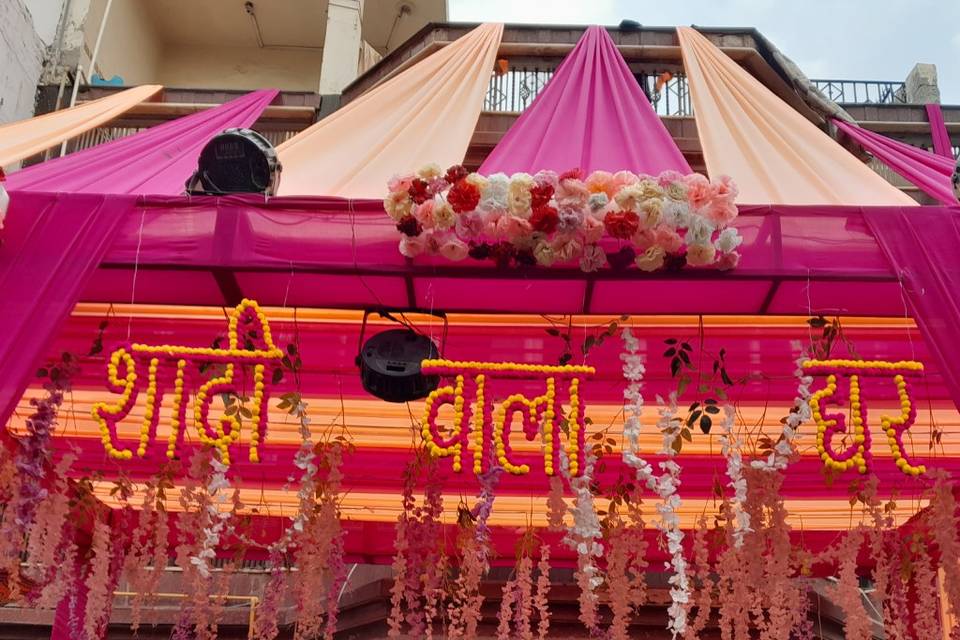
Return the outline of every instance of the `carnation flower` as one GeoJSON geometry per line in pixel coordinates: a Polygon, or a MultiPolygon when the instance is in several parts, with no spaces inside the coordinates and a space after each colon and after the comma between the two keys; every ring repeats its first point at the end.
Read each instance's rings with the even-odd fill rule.
{"type": "Polygon", "coordinates": [[[487,243],[478,243],[480,244],[471,245],[468,252],[469,257],[479,260],[487,259],[491,254],[491,245],[487,243]]]}
{"type": "Polygon", "coordinates": [[[553,185],[545,182],[544,183],[537,182],[530,188],[531,202],[531,208],[534,209],[548,204],[553,196],[555,190],[553,185]]]}
{"type": "Polygon", "coordinates": [[[715,190],[705,176],[698,174],[692,174],[685,177],[684,182],[687,188],[687,199],[691,206],[698,209],[708,203],[715,196],[715,190]]]}
{"type": "Polygon", "coordinates": [[[608,205],[610,199],[606,193],[600,192],[602,193],[594,193],[589,196],[588,201],[588,207],[593,212],[598,212],[608,205]]]}
{"type": "Polygon", "coordinates": [[[580,212],[570,209],[559,211],[559,223],[557,228],[561,233],[572,234],[576,232],[583,226],[584,220],[584,216],[580,212]]]}
{"type": "Polygon", "coordinates": [[[636,183],[638,180],[638,176],[630,171],[622,170],[624,171],[619,171],[614,174],[611,186],[613,192],[609,197],[614,197],[616,193],[626,186],[636,183]]]}
{"type": "Polygon", "coordinates": [[[570,236],[559,236],[553,242],[553,246],[555,257],[557,262],[567,262],[576,258],[580,255],[583,250],[583,245],[576,237],[570,236]]]}
{"type": "Polygon", "coordinates": [[[456,233],[460,238],[470,239],[479,237],[484,232],[484,224],[482,216],[476,212],[468,212],[455,217],[455,225],[456,233]]]}
{"type": "Polygon", "coordinates": [[[392,191],[384,200],[384,208],[386,212],[395,222],[399,222],[403,218],[411,214],[413,210],[413,202],[410,198],[406,190],[400,191],[392,191]]]}
{"type": "Polygon", "coordinates": [[[454,225],[456,218],[453,208],[449,203],[441,201],[433,207],[432,214],[435,228],[442,230],[449,229],[454,225]]]}
{"type": "Polygon", "coordinates": [[[593,272],[598,270],[606,264],[606,256],[603,250],[598,245],[589,245],[584,248],[582,257],[580,258],[579,265],[582,271],[587,272],[593,272]]]}
{"type": "Polygon", "coordinates": [[[727,253],[732,251],[739,247],[743,240],[736,229],[732,228],[728,228],[721,231],[715,243],[715,246],[717,250],[723,253],[727,253]]]}
{"type": "Polygon", "coordinates": [[[716,267],[720,270],[724,271],[733,269],[738,266],[740,259],[740,254],[736,251],[732,251],[728,253],[725,253],[718,258],[716,262],[716,267]]]}
{"type": "Polygon", "coordinates": [[[718,198],[729,199],[731,202],[734,201],[739,193],[739,189],[731,178],[725,175],[721,175],[718,179],[713,182],[716,197],[718,198]]]}
{"type": "Polygon", "coordinates": [[[539,231],[549,234],[556,230],[559,222],[559,218],[557,210],[553,207],[548,205],[543,205],[534,209],[529,221],[533,229],[539,231]]]}
{"type": "Polygon", "coordinates": [[[413,202],[418,205],[423,203],[430,197],[429,190],[429,185],[427,181],[421,178],[415,178],[408,189],[408,193],[413,202]]]}
{"type": "Polygon", "coordinates": [[[621,189],[615,196],[615,201],[621,210],[635,212],[638,210],[643,199],[643,193],[641,187],[637,184],[632,184],[621,189]]]}
{"type": "Polygon", "coordinates": [[[468,176],[469,173],[466,168],[459,164],[450,167],[445,173],[444,178],[448,183],[452,185],[468,176]]]}
{"type": "Polygon", "coordinates": [[[425,247],[425,243],[422,237],[413,237],[404,235],[401,239],[399,245],[399,250],[402,255],[409,258],[413,258],[423,253],[425,247]]]}
{"type": "Polygon", "coordinates": [[[675,170],[665,170],[658,175],[656,179],[657,182],[661,187],[665,189],[670,185],[682,182],[685,175],[675,170]]]}
{"type": "Polygon", "coordinates": [[[451,238],[440,245],[438,253],[445,258],[452,261],[460,261],[467,257],[469,250],[466,244],[456,238],[451,238]]]}
{"type": "Polygon", "coordinates": [[[627,210],[628,211],[610,212],[605,216],[603,223],[605,228],[610,236],[620,239],[628,239],[636,233],[639,228],[639,216],[635,212],[627,210]]]}
{"type": "Polygon", "coordinates": [[[599,220],[591,216],[587,216],[583,219],[582,230],[585,242],[588,244],[598,242],[603,235],[604,229],[604,224],[599,220]]]}
{"type": "Polygon", "coordinates": [[[532,233],[533,229],[529,221],[512,215],[504,215],[497,221],[497,231],[500,236],[512,240],[523,236],[527,236],[532,233]]]}
{"type": "Polygon", "coordinates": [[[488,180],[487,178],[479,174],[474,172],[475,173],[469,173],[464,179],[464,181],[474,186],[478,189],[482,191],[486,187],[488,180]]]}
{"type": "Polygon", "coordinates": [[[664,197],[664,191],[656,181],[650,178],[641,180],[638,184],[643,199],[658,199],[664,197]]]}
{"type": "Polygon", "coordinates": [[[691,215],[689,205],[685,199],[681,202],[669,198],[663,201],[662,214],[662,222],[674,228],[684,228],[688,226],[689,220],[691,215]]]}
{"type": "Polygon", "coordinates": [[[487,181],[481,190],[481,198],[479,209],[484,212],[505,211],[508,205],[508,199],[509,179],[504,173],[497,173],[488,177],[487,181]]]}
{"type": "Polygon", "coordinates": [[[516,248],[508,242],[500,242],[491,246],[490,253],[490,257],[495,260],[498,266],[503,267],[509,266],[511,260],[516,254],[516,248]]]}
{"type": "Polygon", "coordinates": [[[659,246],[667,253],[677,253],[683,245],[683,239],[674,229],[667,225],[661,224],[654,231],[655,244],[659,246]]]}
{"type": "Polygon", "coordinates": [[[556,172],[549,170],[542,170],[534,175],[534,180],[540,185],[550,184],[555,190],[559,183],[559,178],[556,172]]]}
{"type": "Polygon", "coordinates": [[[389,192],[400,192],[398,191],[406,192],[410,187],[415,177],[416,176],[408,174],[402,176],[394,175],[389,179],[387,184],[389,192]]]}
{"type": "Polygon", "coordinates": [[[716,255],[716,251],[712,244],[696,244],[688,245],[686,255],[687,264],[694,266],[702,266],[709,265],[713,263],[716,255]]]}
{"type": "Polygon", "coordinates": [[[412,237],[419,236],[423,231],[423,227],[414,215],[407,215],[398,222],[396,226],[399,231],[405,235],[412,237]]]}
{"type": "Polygon", "coordinates": [[[689,219],[685,236],[685,241],[687,245],[698,244],[707,244],[710,242],[714,229],[713,225],[703,217],[696,215],[691,215],[689,219]]]}
{"type": "Polygon", "coordinates": [[[643,251],[655,243],[656,239],[654,231],[650,229],[641,227],[631,238],[632,243],[638,248],[643,251]]]}
{"type": "Polygon", "coordinates": [[[687,202],[688,196],[687,187],[681,182],[673,182],[665,186],[664,191],[667,198],[676,202],[687,202]]]}
{"type": "Polygon", "coordinates": [[[473,211],[477,206],[480,200],[480,189],[468,179],[460,181],[453,186],[447,194],[447,201],[456,213],[461,213],[467,211],[473,211]]]}
{"type": "Polygon", "coordinates": [[[731,199],[721,198],[723,199],[715,199],[702,209],[704,216],[711,220],[718,226],[723,226],[733,221],[738,216],[738,209],[731,199]]]}
{"type": "Polygon", "coordinates": [[[436,204],[434,200],[430,199],[417,206],[414,210],[413,214],[424,228],[432,228],[435,224],[433,212],[436,204]]]}
{"type": "Polygon", "coordinates": [[[532,199],[530,191],[534,184],[533,178],[529,174],[523,173],[517,173],[511,178],[508,191],[508,208],[513,215],[526,219],[530,217],[531,213],[531,203],[532,199]]]}
{"type": "Polygon", "coordinates": [[[613,174],[607,171],[595,171],[589,175],[584,183],[591,195],[603,194],[609,198],[615,194],[614,178],[613,174]]]}
{"type": "Polygon", "coordinates": [[[554,249],[548,242],[542,240],[533,247],[533,254],[538,264],[547,267],[551,266],[556,261],[556,255],[554,249]]]}
{"type": "Polygon", "coordinates": [[[652,198],[644,201],[641,206],[640,215],[640,219],[643,225],[648,228],[652,228],[656,226],[661,222],[663,201],[659,198],[652,198]]]}
{"type": "Polygon", "coordinates": [[[559,208],[574,208],[580,210],[585,209],[590,194],[583,182],[577,179],[569,178],[561,178],[555,192],[555,198],[559,208]]]}
{"type": "Polygon", "coordinates": [[[443,175],[442,169],[435,163],[430,163],[420,168],[417,172],[417,175],[424,180],[429,182],[443,175]]]}
{"type": "Polygon", "coordinates": [[[655,271],[661,269],[664,265],[666,253],[664,249],[660,246],[654,246],[650,247],[642,254],[636,258],[636,264],[642,271],[649,272],[655,271]]]}

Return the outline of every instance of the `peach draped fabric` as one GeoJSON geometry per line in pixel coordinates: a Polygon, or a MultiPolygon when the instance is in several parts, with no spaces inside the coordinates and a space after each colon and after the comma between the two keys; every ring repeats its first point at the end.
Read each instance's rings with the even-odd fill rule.
{"type": "Polygon", "coordinates": [[[25,120],[0,125],[0,167],[10,165],[61,143],[107,122],[154,95],[162,89],[162,85],[143,85],[72,107],[25,120]]]}
{"type": "Polygon", "coordinates": [[[280,195],[314,195],[379,198],[385,194],[387,181],[394,175],[413,171],[433,161],[443,167],[462,162],[477,122],[493,68],[503,29],[502,24],[484,24],[347,105],[279,146],[278,151],[283,168],[280,195]]]}
{"type": "Polygon", "coordinates": [[[679,26],[677,30],[692,99],[698,131],[707,169],[712,176],[729,175],[735,180],[740,190],[739,202],[752,204],[841,205],[917,205],[911,198],[887,182],[802,115],[783,101],[694,29],[679,26]]]}

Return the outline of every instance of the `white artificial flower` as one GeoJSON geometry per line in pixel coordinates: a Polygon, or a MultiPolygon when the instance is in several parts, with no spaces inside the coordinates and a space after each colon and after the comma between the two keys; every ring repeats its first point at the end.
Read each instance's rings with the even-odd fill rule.
{"type": "Polygon", "coordinates": [[[734,251],[743,241],[743,239],[735,228],[729,227],[720,232],[720,233],[715,244],[717,250],[723,253],[728,253],[734,251]]]}

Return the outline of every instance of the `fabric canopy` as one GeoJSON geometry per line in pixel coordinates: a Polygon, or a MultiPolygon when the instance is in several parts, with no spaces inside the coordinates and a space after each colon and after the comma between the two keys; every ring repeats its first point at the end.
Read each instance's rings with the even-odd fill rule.
{"type": "Polygon", "coordinates": [[[589,173],[595,170],[626,170],[655,176],[665,170],[675,170],[687,174],[691,169],[653,108],[606,30],[598,26],[590,26],[547,85],[496,146],[481,166],[480,172],[485,174],[527,172],[550,170],[561,172],[577,168],[589,173]]]}
{"type": "Polygon", "coordinates": [[[162,89],[161,85],[144,85],[66,109],[53,112],[29,119],[0,125],[0,167],[8,166],[81,134],[118,116],[132,107],[149,98],[162,89]]]}
{"type": "Polygon", "coordinates": [[[215,135],[228,128],[251,126],[277,94],[278,90],[260,90],[235,99],[222,105],[168,122],[141,132],[15,172],[8,177],[9,190],[26,190],[83,193],[124,194],[128,193],[170,195],[183,193],[185,182],[196,168],[200,150],[215,135]]]}
{"type": "Polygon", "coordinates": [[[410,68],[360,97],[278,147],[283,170],[280,193],[284,195],[324,195],[328,196],[382,198],[388,181],[395,174],[415,170],[428,163],[437,163],[443,167],[462,162],[475,129],[504,28],[501,24],[484,24],[410,68]]]}
{"type": "Polygon", "coordinates": [[[911,198],[887,182],[778,97],[695,30],[679,26],[677,30],[707,170],[713,176],[724,174],[732,177],[740,189],[739,201],[745,203],[867,205],[917,205],[911,198]]]}
{"type": "Polygon", "coordinates": [[[839,120],[832,121],[838,128],[862,147],[907,180],[919,187],[926,193],[947,205],[957,205],[957,199],[953,192],[951,178],[955,164],[953,159],[938,155],[865,129],[854,124],[839,120]]]}
{"type": "Polygon", "coordinates": [[[960,240],[960,208],[924,207],[907,211],[864,210],[865,221],[893,267],[902,278],[911,314],[915,319],[942,374],[956,406],[960,409],[960,362],[955,353],[956,345],[960,343],[960,267],[956,259],[956,249],[960,240]]]}
{"type": "Polygon", "coordinates": [[[930,103],[925,105],[925,109],[931,129],[931,136],[935,153],[940,156],[954,160],[952,145],[944,120],[943,112],[940,104],[936,103],[930,103]]]}

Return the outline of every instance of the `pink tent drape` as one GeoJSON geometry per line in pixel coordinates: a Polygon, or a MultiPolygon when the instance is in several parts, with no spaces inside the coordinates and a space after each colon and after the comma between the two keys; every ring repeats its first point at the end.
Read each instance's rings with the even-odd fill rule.
{"type": "Polygon", "coordinates": [[[939,201],[947,205],[957,205],[957,199],[953,192],[951,180],[954,164],[952,159],[941,156],[862,128],[854,124],[839,120],[832,120],[838,129],[903,177],[939,201]]]}
{"type": "Polygon", "coordinates": [[[28,119],[0,125],[0,169],[52,147],[92,129],[120,115],[139,103],[148,99],[162,89],[162,85],[144,85],[75,106],[28,119]]]}
{"type": "Polygon", "coordinates": [[[277,90],[261,90],[245,95],[219,106],[171,121],[130,136],[23,169],[8,176],[8,189],[82,193],[130,193],[168,195],[183,193],[185,182],[195,169],[200,150],[213,136],[227,128],[251,126],[277,94],[277,90]]]}
{"type": "Polygon", "coordinates": [[[707,170],[713,176],[724,174],[732,177],[738,185],[741,203],[865,205],[889,205],[912,206],[917,203],[886,181],[777,96],[699,33],[691,28],[678,27],[677,31],[707,170]]]}
{"type": "Polygon", "coordinates": [[[503,29],[502,24],[484,24],[353,101],[278,147],[284,173],[279,190],[281,195],[310,195],[358,198],[383,198],[387,181],[396,174],[414,171],[427,163],[438,163],[442,168],[462,162],[475,129],[496,57],[503,29]]]}
{"type": "Polygon", "coordinates": [[[668,169],[691,173],[689,165],[654,110],[606,30],[598,26],[590,26],[556,72],[554,76],[492,151],[479,170],[485,174],[497,173],[534,172],[544,169],[560,172],[579,167],[586,173],[596,170],[618,171],[625,170],[654,175],[668,169]]]}
{"type": "Polygon", "coordinates": [[[953,155],[952,144],[944,120],[942,109],[939,103],[931,103],[924,106],[930,126],[933,145],[936,154],[949,159],[954,160],[953,155]]]}
{"type": "Polygon", "coordinates": [[[956,345],[960,344],[960,264],[956,259],[956,249],[960,240],[960,208],[923,207],[907,210],[894,211],[864,208],[864,219],[896,272],[900,275],[910,308],[910,314],[916,321],[925,339],[926,345],[935,359],[956,405],[960,410],[960,360],[956,356],[956,345]]]}

